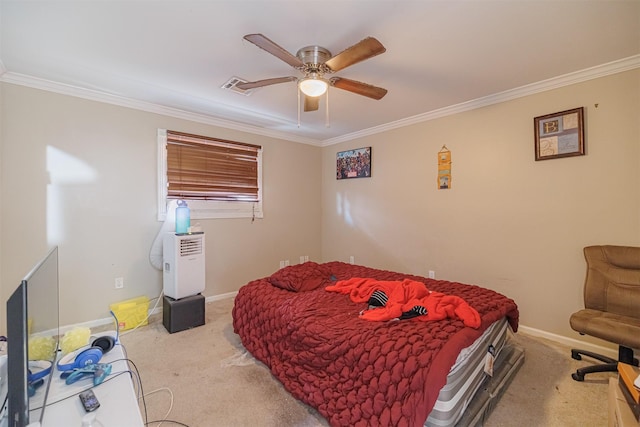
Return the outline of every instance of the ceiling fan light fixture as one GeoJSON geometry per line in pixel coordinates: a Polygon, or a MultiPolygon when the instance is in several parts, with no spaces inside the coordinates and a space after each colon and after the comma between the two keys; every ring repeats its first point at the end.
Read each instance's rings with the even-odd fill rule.
{"type": "Polygon", "coordinates": [[[300,80],[299,84],[299,88],[306,96],[313,97],[317,97],[323,95],[327,91],[328,87],[328,83],[326,80],[316,76],[312,76],[300,80]]]}

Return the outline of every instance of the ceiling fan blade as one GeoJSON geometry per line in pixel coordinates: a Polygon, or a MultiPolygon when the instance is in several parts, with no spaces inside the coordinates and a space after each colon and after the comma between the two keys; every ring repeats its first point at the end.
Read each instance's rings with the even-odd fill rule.
{"type": "Polygon", "coordinates": [[[235,86],[240,89],[245,90],[277,84],[289,82],[297,80],[297,77],[290,76],[288,77],[284,77],[265,79],[252,82],[239,83],[235,86]]]}
{"type": "Polygon", "coordinates": [[[382,44],[376,39],[372,37],[367,37],[367,38],[348,48],[326,61],[325,65],[335,72],[354,64],[370,58],[385,52],[386,50],[382,44]]]}
{"type": "Polygon", "coordinates": [[[244,39],[273,55],[295,68],[303,67],[304,65],[300,59],[290,53],[280,46],[261,34],[249,34],[244,36],[244,39]]]}
{"type": "Polygon", "coordinates": [[[307,112],[311,111],[315,111],[319,109],[319,101],[320,97],[310,97],[305,95],[304,98],[304,111],[307,112]]]}
{"type": "Polygon", "coordinates": [[[382,98],[386,95],[387,91],[386,89],[349,79],[336,77],[330,79],[331,85],[337,88],[352,92],[361,95],[374,99],[378,100],[382,98]]]}

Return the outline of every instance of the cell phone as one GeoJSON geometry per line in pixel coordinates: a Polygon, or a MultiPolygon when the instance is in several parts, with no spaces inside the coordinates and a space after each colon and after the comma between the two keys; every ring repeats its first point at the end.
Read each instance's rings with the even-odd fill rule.
{"type": "Polygon", "coordinates": [[[90,412],[94,411],[100,407],[100,404],[98,400],[93,391],[90,389],[79,393],[79,397],[82,404],[86,412],[90,412]]]}

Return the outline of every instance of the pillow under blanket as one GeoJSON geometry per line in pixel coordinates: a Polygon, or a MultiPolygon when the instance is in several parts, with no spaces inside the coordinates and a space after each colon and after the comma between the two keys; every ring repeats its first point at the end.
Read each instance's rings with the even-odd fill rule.
{"type": "Polygon", "coordinates": [[[331,284],[331,272],[326,266],[310,261],[304,263],[285,267],[272,274],[267,280],[274,286],[287,290],[297,292],[301,292],[313,290],[325,285],[331,284]]]}

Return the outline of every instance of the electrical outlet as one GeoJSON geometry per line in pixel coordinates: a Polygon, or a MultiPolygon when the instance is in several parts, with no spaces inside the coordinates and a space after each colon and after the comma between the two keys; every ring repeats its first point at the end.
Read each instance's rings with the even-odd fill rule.
{"type": "Polygon", "coordinates": [[[304,258],[304,262],[308,262],[309,260],[309,256],[306,256],[305,254],[304,258]]]}
{"type": "Polygon", "coordinates": [[[305,258],[304,256],[300,256],[300,264],[304,263],[305,262],[305,258]]]}
{"type": "Polygon", "coordinates": [[[435,271],[431,270],[429,270],[428,275],[429,278],[431,279],[435,279],[435,271]]]}
{"type": "Polygon", "coordinates": [[[355,264],[355,258],[352,254],[349,258],[349,263],[351,264],[355,264]]]}
{"type": "Polygon", "coordinates": [[[285,265],[285,266],[289,266],[290,265],[290,261],[288,259],[284,261],[285,265]]]}
{"type": "Polygon", "coordinates": [[[286,261],[282,260],[280,262],[280,267],[281,269],[285,267],[285,262],[286,261]]]}
{"type": "Polygon", "coordinates": [[[122,289],[124,286],[124,278],[122,277],[119,277],[115,278],[115,288],[118,289],[122,289]]]}

